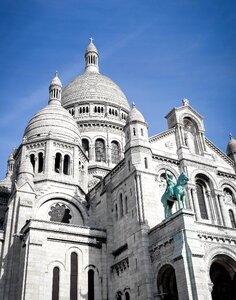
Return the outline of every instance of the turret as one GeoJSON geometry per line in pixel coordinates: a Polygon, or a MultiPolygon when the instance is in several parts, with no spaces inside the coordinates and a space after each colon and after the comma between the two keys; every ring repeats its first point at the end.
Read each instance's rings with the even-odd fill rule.
{"type": "Polygon", "coordinates": [[[151,167],[151,160],[152,158],[150,145],[148,137],[148,126],[143,116],[140,111],[136,107],[133,102],[131,110],[128,115],[126,124],[124,128],[125,132],[126,141],[125,150],[125,157],[138,169],[147,169],[151,167]],[[138,147],[138,152],[137,150],[138,147]]]}
{"type": "Polygon", "coordinates": [[[90,43],[87,48],[85,54],[85,72],[88,72],[99,73],[99,69],[98,62],[99,56],[98,51],[94,44],[93,43],[93,38],[90,38],[90,43]]]}
{"type": "Polygon", "coordinates": [[[125,150],[129,149],[131,147],[139,146],[150,147],[148,139],[148,126],[143,116],[140,111],[136,108],[135,104],[133,103],[130,111],[127,118],[126,124],[124,128],[125,132],[126,142],[125,150]]]}
{"type": "Polygon", "coordinates": [[[56,70],[54,77],[50,83],[49,90],[49,104],[61,104],[61,98],[62,88],[62,84],[58,76],[58,72],[56,70]]]}

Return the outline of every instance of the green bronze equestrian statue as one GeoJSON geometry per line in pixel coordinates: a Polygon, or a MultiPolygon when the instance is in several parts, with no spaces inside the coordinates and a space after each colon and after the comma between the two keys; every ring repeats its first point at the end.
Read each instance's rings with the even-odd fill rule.
{"type": "Polygon", "coordinates": [[[186,173],[182,172],[178,178],[177,183],[176,182],[173,175],[169,173],[168,174],[166,170],[165,174],[167,185],[165,193],[162,196],[161,200],[163,204],[164,208],[165,218],[169,217],[172,213],[172,208],[174,204],[175,201],[178,201],[178,205],[179,209],[184,208],[185,208],[185,201],[186,191],[185,186],[187,183],[189,179],[186,173]]]}

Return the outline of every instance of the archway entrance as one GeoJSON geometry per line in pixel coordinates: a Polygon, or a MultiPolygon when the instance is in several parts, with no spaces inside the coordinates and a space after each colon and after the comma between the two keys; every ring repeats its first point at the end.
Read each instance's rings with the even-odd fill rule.
{"type": "Polygon", "coordinates": [[[174,268],[170,265],[166,265],[162,267],[159,273],[157,282],[158,288],[158,299],[165,300],[178,300],[178,292],[177,288],[176,277],[174,268]]]}
{"type": "Polygon", "coordinates": [[[233,260],[228,257],[222,255],[215,257],[215,258],[210,268],[210,277],[213,284],[212,295],[212,300],[232,300],[236,299],[236,264],[233,260]]]}

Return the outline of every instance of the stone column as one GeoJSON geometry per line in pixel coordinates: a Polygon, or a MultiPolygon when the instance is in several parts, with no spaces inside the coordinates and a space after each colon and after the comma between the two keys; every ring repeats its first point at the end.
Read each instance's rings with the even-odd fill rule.
{"type": "Polygon", "coordinates": [[[208,189],[206,192],[207,200],[209,204],[209,210],[212,222],[215,223],[216,223],[216,217],[215,208],[212,201],[211,193],[208,189]]]}
{"type": "Polygon", "coordinates": [[[140,224],[144,223],[144,214],[142,201],[141,186],[140,187],[141,183],[140,174],[136,174],[138,175],[135,175],[135,182],[136,190],[137,206],[138,216],[138,220],[140,224]]]}
{"type": "Polygon", "coordinates": [[[219,204],[221,209],[223,221],[223,225],[227,227],[231,227],[231,225],[228,212],[226,208],[226,204],[224,202],[224,197],[221,193],[219,196],[219,204]]]}
{"type": "Polygon", "coordinates": [[[224,225],[222,217],[222,214],[218,198],[218,195],[217,194],[212,192],[212,198],[214,199],[215,207],[217,213],[218,223],[220,225],[224,225]]]}
{"type": "Polygon", "coordinates": [[[201,214],[200,210],[197,196],[196,189],[195,187],[192,187],[192,191],[193,203],[195,210],[195,215],[196,221],[200,221],[201,219],[201,214]]]}
{"type": "Polygon", "coordinates": [[[90,162],[91,161],[95,161],[95,145],[92,143],[91,142],[89,149],[90,162]]]}

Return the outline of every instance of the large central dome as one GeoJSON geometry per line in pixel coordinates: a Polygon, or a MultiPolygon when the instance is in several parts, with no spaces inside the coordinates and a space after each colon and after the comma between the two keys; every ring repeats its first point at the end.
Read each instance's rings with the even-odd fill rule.
{"type": "Polygon", "coordinates": [[[71,106],[76,103],[77,104],[88,103],[89,101],[108,102],[112,104],[129,110],[130,108],[126,97],[117,84],[116,84],[109,78],[99,73],[93,72],[85,72],[83,75],[79,76],[69,83],[64,89],[62,95],[62,105],[67,108],[71,106]]]}
{"type": "Polygon", "coordinates": [[[63,89],[62,96],[62,106],[70,112],[78,126],[81,136],[82,146],[89,159],[89,165],[88,170],[90,187],[103,177],[123,158],[125,141],[124,128],[130,108],[127,98],[118,85],[109,78],[99,73],[99,56],[98,51],[91,38],[91,40],[85,52],[85,68],[84,73],[73,80],[63,89]]]}

